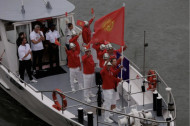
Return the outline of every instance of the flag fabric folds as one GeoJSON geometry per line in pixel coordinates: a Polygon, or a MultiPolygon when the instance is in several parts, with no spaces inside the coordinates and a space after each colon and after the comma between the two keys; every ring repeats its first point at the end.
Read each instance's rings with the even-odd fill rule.
{"type": "MultiPolygon", "coordinates": [[[[123,64],[122,77],[123,80],[128,80],[127,82],[129,83],[129,81],[129,79],[128,81],[130,75],[129,72],[130,72],[129,69],[129,60],[126,58],[123,59],[123,64]]],[[[121,55],[121,54],[117,52],[117,60],[121,55]]],[[[121,71],[118,76],[120,79],[121,77],[121,71]]],[[[120,63],[118,67],[121,65],[120,63]]]]}
{"type": "Polygon", "coordinates": [[[83,27],[85,23],[83,22],[85,21],[77,20],[77,25],[83,27]]]}
{"type": "Polygon", "coordinates": [[[97,20],[94,25],[94,30],[95,32],[91,40],[91,44],[92,43],[98,42],[106,40],[119,45],[123,46],[124,44],[124,23],[125,7],[123,7],[110,13],[97,20]]]}

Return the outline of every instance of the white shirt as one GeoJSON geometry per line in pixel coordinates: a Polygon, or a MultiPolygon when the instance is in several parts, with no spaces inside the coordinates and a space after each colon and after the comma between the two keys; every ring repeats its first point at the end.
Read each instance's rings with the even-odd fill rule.
{"type": "Polygon", "coordinates": [[[71,31],[68,27],[68,25],[65,30],[66,38],[66,44],[69,44],[69,40],[71,39],[72,35],[72,31],[74,31],[74,27],[71,31]]]}
{"type": "MultiPolygon", "coordinates": [[[[32,41],[31,43],[31,47],[33,51],[36,51],[44,49],[42,42],[43,41],[40,42],[36,44],[35,45],[32,41]]],[[[34,31],[33,30],[30,34],[30,40],[33,40],[38,41],[40,39],[40,35],[34,31]]],[[[43,37],[43,33],[41,30],[40,32],[43,37]]]]}
{"type": "MultiPolygon", "coordinates": [[[[19,56],[19,60],[22,61],[22,58],[27,54],[30,49],[31,52],[30,45],[29,44],[25,44],[25,46],[21,45],[19,46],[18,51],[19,56]]],[[[28,56],[23,59],[25,60],[30,60],[31,58],[31,54],[28,55],[28,56]]]]}
{"type": "Polygon", "coordinates": [[[59,35],[58,31],[54,30],[53,33],[50,29],[48,33],[46,33],[46,40],[48,40],[52,43],[55,43],[55,39],[60,38],[60,33],[59,35]]]}

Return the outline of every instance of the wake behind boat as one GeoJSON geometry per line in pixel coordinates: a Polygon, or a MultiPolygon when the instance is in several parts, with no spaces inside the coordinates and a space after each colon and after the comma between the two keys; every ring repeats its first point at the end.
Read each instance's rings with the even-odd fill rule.
{"type": "MultiPolygon", "coordinates": [[[[144,125],[157,126],[155,125],[166,126],[175,126],[176,112],[175,101],[171,90],[156,70],[150,70],[147,74],[138,72],[139,68],[131,61],[126,56],[123,60],[123,70],[127,72],[119,77],[124,79],[118,84],[117,92],[118,90],[120,97],[116,104],[121,111],[114,111],[105,108],[102,104],[104,100],[101,85],[104,80],[99,73],[100,68],[96,64],[96,84],[94,84],[88,88],[81,88],[79,83],[80,83],[78,78],[74,84],[75,90],[72,89],[69,78],[71,72],[66,64],[67,62],[67,55],[65,52],[65,44],[68,34],[65,34],[66,24],[71,22],[77,33],[81,33],[81,29],[75,25],[73,12],[74,8],[74,5],[65,0],[54,1],[50,0],[49,1],[43,0],[39,1],[35,0],[31,1],[22,1],[20,2],[7,0],[5,1],[1,1],[0,8],[0,52],[1,56],[0,73],[0,85],[6,92],[23,105],[23,106],[50,125],[58,126],[89,125],[87,126],[98,125],[111,125],[115,126],[120,125],[132,125],[137,126],[144,125]],[[37,28],[36,24],[40,24],[41,29],[54,24],[57,30],[60,35],[58,45],[60,45],[58,50],[59,62],[60,67],[50,68],[58,65],[55,63],[51,64],[48,60],[48,44],[44,42],[44,53],[42,61],[42,70],[35,73],[38,83],[31,83],[24,74],[25,82],[18,73],[19,71],[16,40],[20,32],[26,33],[28,43],[31,45],[32,43],[29,36],[33,29],[37,28]],[[84,96],[84,91],[88,90],[92,89],[93,94],[97,95],[88,103],[84,96]],[[109,118],[114,121],[111,123],[105,121],[105,112],[109,112],[113,115],[109,118]]],[[[81,36],[78,39],[80,50],[80,58],[87,52],[83,49],[84,41],[81,36]]],[[[110,43],[103,43],[108,46],[107,49],[111,48],[110,43]]],[[[111,27],[105,26],[105,28],[109,31],[111,27]]],[[[36,70],[40,69],[39,63],[38,65],[36,70]]],[[[57,60],[55,56],[53,60],[57,60]]],[[[116,54],[119,58],[119,53],[116,54]]],[[[78,77],[74,77],[75,80],[78,77]]]]}

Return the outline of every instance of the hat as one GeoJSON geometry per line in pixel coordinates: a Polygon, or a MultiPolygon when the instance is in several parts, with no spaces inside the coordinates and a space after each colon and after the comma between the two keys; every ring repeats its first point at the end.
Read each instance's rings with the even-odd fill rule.
{"type": "Polygon", "coordinates": [[[110,67],[112,65],[111,62],[109,62],[108,61],[107,66],[109,65],[110,67]]]}
{"type": "Polygon", "coordinates": [[[71,48],[73,48],[77,46],[73,43],[70,43],[69,46],[71,48]]]}
{"type": "Polygon", "coordinates": [[[108,50],[111,49],[113,49],[113,47],[110,43],[106,45],[108,50]]]}
{"type": "Polygon", "coordinates": [[[100,50],[103,50],[107,47],[103,44],[100,45],[100,50]]]}
{"type": "Polygon", "coordinates": [[[109,59],[109,54],[108,53],[104,53],[103,58],[104,59],[109,59]]]}
{"type": "Polygon", "coordinates": [[[88,24],[90,23],[88,21],[84,21],[86,27],[88,24]]]}

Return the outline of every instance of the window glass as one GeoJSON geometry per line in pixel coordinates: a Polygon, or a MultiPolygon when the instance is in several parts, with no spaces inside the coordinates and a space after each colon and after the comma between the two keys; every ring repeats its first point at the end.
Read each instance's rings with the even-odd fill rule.
{"type": "Polygon", "coordinates": [[[15,39],[16,37],[14,33],[14,27],[13,22],[4,22],[6,33],[8,42],[15,43],[16,40],[15,39]]]}

